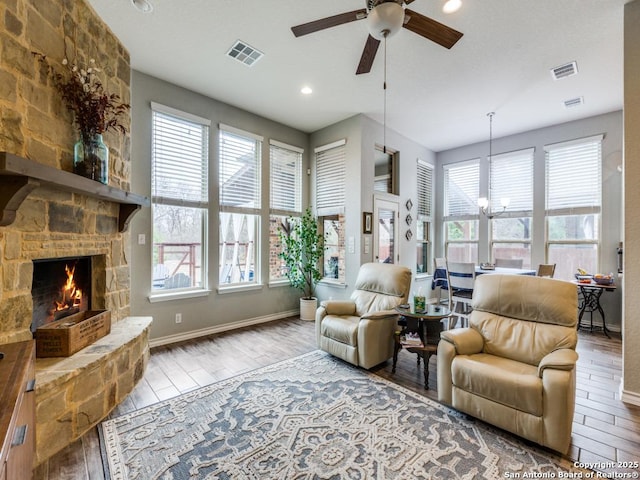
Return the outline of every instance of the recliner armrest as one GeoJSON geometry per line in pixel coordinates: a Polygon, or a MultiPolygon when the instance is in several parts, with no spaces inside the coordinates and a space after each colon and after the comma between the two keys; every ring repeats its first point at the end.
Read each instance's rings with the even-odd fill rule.
{"type": "Polygon", "coordinates": [[[330,300],[326,301],[322,301],[320,306],[325,308],[326,314],[331,315],[355,315],[356,311],[356,306],[355,302],[348,300],[343,301],[337,300],[330,300]]]}
{"type": "Polygon", "coordinates": [[[446,330],[441,332],[441,340],[447,341],[453,345],[458,355],[469,355],[482,352],[484,341],[483,337],[475,330],[471,328],[457,328],[459,329],[446,330]]]}
{"type": "Polygon", "coordinates": [[[376,311],[367,313],[361,316],[361,319],[380,319],[385,318],[396,317],[400,315],[394,310],[379,310],[381,311],[376,311]]]}
{"type": "Polygon", "coordinates": [[[541,379],[544,371],[547,368],[559,370],[571,370],[574,368],[578,358],[578,354],[572,349],[565,348],[563,349],[556,350],[543,357],[538,366],[538,374],[541,379]]]}

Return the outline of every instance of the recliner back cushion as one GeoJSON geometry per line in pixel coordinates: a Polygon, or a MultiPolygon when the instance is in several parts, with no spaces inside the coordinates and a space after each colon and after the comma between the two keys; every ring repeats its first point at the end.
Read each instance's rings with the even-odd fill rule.
{"type": "Polygon", "coordinates": [[[538,366],[541,359],[550,352],[562,348],[575,348],[577,341],[576,325],[577,317],[577,287],[572,283],[553,279],[529,276],[488,274],[477,277],[472,300],[473,311],[469,319],[470,326],[478,331],[484,338],[484,352],[538,366]]]}
{"type": "Polygon", "coordinates": [[[536,366],[540,363],[541,359],[550,352],[563,348],[575,349],[577,342],[577,334],[575,328],[558,325],[545,324],[500,316],[491,313],[473,310],[469,319],[470,327],[476,329],[484,338],[483,352],[536,366]]]}
{"type": "Polygon", "coordinates": [[[354,290],[350,297],[356,304],[356,313],[360,316],[372,311],[389,310],[407,301],[411,282],[411,271],[406,267],[391,264],[367,263],[360,267],[354,290]]]}
{"type": "Polygon", "coordinates": [[[405,302],[405,300],[401,297],[387,295],[361,290],[356,290],[352,295],[352,299],[356,305],[356,311],[358,316],[362,316],[370,312],[374,312],[384,310],[392,310],[397,306],[405,302]]]}

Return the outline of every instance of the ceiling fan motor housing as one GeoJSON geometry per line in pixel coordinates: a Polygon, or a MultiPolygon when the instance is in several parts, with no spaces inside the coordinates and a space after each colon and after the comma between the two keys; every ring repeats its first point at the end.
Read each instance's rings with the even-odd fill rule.
{"type": "Polygon", "coordinates": [[[404,10],[400,4],[393,1],[387,1],[376,5],[369,13],[367,18],[370,35],[379,40],[392,36],[401,29],[404,21],[404,10]]]}

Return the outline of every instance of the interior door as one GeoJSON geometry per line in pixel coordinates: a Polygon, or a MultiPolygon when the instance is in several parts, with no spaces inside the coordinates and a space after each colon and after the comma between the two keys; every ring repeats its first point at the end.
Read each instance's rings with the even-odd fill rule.
{"type": "Polygon", "coordinates": [[[374,247],[374,261],[381,263],[399,263],[398,234],[399,202],[390,200],[378,198],[374,197],[374,222],[373,229],[374,247]]]}

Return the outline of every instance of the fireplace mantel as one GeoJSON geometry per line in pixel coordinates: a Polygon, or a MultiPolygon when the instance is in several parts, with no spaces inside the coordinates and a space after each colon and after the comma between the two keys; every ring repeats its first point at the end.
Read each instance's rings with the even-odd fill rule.
{"type": "Polygon", "coordinates": [[[47,186],[56,188],[60,190],[78,193],[119,204],[118,228],[120,232],[126,231],[131,217],[143,206],[150,206],[149,198],[112,187],[78,175],[29,160],[7,152],[0,152],[0,226],[10,225],[16,219],[16,211],[22,203],[33,190],[41,186],[47,186]]]}

